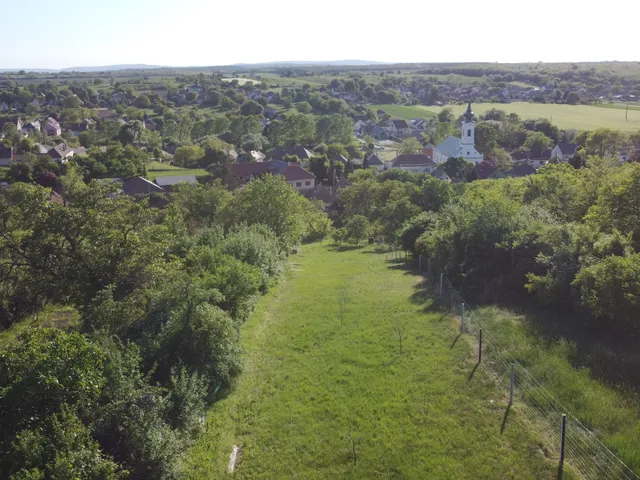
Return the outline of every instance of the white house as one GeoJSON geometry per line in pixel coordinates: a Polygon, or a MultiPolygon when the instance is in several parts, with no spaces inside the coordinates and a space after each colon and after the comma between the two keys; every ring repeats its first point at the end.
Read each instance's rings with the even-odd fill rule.
{"type": "Polygon", "coordinates": [[[555,146],[551,152],[551,158],[557,158],[559,161],[566,162],[574,156],[575,156],[578,146],[577,144],[565,143],[560,143],[555,146]]]}
{"type": "Polygon", "coordinates": [[[434,150],[433,160],[437,163],[441,163],[452,157],[461,157],[475,164],[480,163],[484,159],[483,155],[476,150],[475,145],[475,129],[476,123],[473,119],[473,113],[471,107],[471,103],[469,102],[467,110],[464,115],[464,119],[461,130],[461,138],[451,136],[447,137],[444,141],[437,145],[434,150]]]}

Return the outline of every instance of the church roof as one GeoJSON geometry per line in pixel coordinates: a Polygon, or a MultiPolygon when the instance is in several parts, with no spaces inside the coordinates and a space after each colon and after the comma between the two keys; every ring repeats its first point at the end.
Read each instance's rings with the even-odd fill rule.
{"type": "Polygon", "coordinates": [[[459,151],[461,142],[460,138],[449,136],[445,140],[438,144],[436,148],[439,152],[448,157],[456,156],[455,155],[459,151]]]}
{"type": "Polygon", "coordinates": [[[473,114],[474,116],[471,106],[471,102],[469,102],[468,105],[467,109],[464,115],[465,120],[469,122],[473,121],[473,114]]]}

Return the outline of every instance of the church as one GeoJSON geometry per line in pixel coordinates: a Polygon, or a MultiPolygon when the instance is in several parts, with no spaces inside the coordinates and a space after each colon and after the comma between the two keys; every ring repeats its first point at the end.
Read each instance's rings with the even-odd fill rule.
{"type": "Polygon", "coordinates": [[[470,102],[469,102],[461,127],[462,133],[461,138],[450,136],[433,149],[433,161],[436,163],[443,163],[449,158],[454,157],[456,158],[461,157],[472,163],[476,164],[483,161],[484,156],[475,149],[475,129],[476,123],[473,119],[473,113],[470,102]]]}

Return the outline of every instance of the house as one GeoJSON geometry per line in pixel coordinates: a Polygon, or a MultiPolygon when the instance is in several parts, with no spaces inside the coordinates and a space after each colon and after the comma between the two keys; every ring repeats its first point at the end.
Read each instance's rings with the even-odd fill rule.
{"type": "Polygon", "coordinates": [[[470,101],[469,103],[462,123],[461,134],[461,138],[450,136],[435,147],[433,158],[436,163],[443,163],[449,158],[463,158],[468,161],[477,164],[483,160],[484,156],[475,149],[475,126],[476,124],[470,101]]]}
{"type": "Polygon", "coordinates": [[[314,155],[309,150],[301,146],[296,146],[294,147],[277,147],[267,156],[272,160],[282,161],[283,157],[287,155],[295,155],[303,161],[307,161],[314,155]]]}
{"type": "Polygon", "coordinates": [[[6,124],[10,124],[14,125],[16,129],[16,133],[22,132],[23,124],[22,119],[18,118],[13,117],[15,118],[8,118],[0,119],[0,138],[3,138],[3,134],[5,127],[6,124]]]}
{"type": "Polygon", "coordinates": [[[310,189],[306,190],[302,192],[305,197],[311,200],[320,201],[324,202],[324,209],[326,210],[330,209],[333,204],[338,200],[338,197],[334,190],[326,187],[322,185],[318,185],[310,189]]]}
{"type": "Polygon", "coordinates": [[[85,118],[82,122],[69,125],[69,129],[74,136],[78,136],[80,133],[88,131],[91,127],[95,126],[96,122],[90,118],[85,118]]]}
{"type": "Polygon", "coordinates": [[[155,180],[156,184],[162,188],[167,191],[171,191],[174,186],[180,184],[197,184],[198,182],[195,176],[190,175],[188,176],[177,176],[157,177],[155,180]]]}
{"type": "Polygon", "coordinates": [[[415,118],[411,120],[410,120],[409,124],[412,130],[417,131],[424,131],[426,128],[426,120],[419,118],[415,118]]]}
{"type": "Polygon", "coordinates": [[[312,189],[315,185],[315,176],[296,163],[289,164],[289,163],[276,160],[267,162],[255,163],[244,163],[232,164],[227,179],[227,183],[235,184],[241,188],[252,180],[268,174],[283,176],[288,183],[300,191],[312,189]]]}
{"type": "Polygon", "coordinates": [[[472,176],[477,179],[481,180],[490,178],[498,169],[493,165],[487,161],[483,161],[478,163],[473,167],[472,176]]]}
{"type": "Polygon", "coordinates": [[[0,167],[6,167],[10,165],[14,158],[14,149],[11,147],[6,147],[0,146],[0,167]]]}
{"type": "Polygon", "coordinates": [[[508,177],[522,177],[530,175],[536,173],[536,169],[527,162],[522,162],[513,167],[514,168],[504,173],[508,177]]]}
{"type": "Polygon", "coordinates": [[[53,147],[49,145],[39,144],[41,143],[36,143],[35,145],[34,143],[34,148],[36,151],[35,153],[39,155],[46,155],[53,147]]]}
{"type": "Polygon", "coordinates": [[[389,126],[391,133],[399,137],[403,137],[408,135],[411,133],[411,129],[405,120],[399,119],[395,119],[390,122],[389,126]]]}
{"type": "Polygon", "coordinates": [[[560,143],[551,150],[551,157],[557,159],[562,162],[567,162],[571,157],[575,156],[578,148],[578,144],[568,143],[560,143]]]}
{"type": "Polygon", "coordinates": [[[122,187],[122,192],[127,195],[148,195],[154,193],[165,193],[165,190],[160,186],[140,176],[136,176],[129,179],[123,182],[122,187]]]}
{"type": "Polygon", "coordinates": [[[154,131],[158,130],[159,129],[158,124],[145,114],[144,116],[143,123],[144,128],[154,131]]]}
{"type": "Polygon", "coordinates": [[[118,113],[113,110],[112,110],[105,108],[101,108],[96,110],[96,113],[98,121],[115,121],[118,117],[118,113]]]}
{"type": "Polygon", "coordinates": [[[422,173],[424,172],[429,173],[436,169],[436,164],[429,156],[419,153],[421,154],[401,154],[392,162],[392,168],[396,168],[416,173],[422,173]]]}
{"type": "Polygon", "coordinates": [[[114,103],[119,104],[123,103],[127,101],[127,96],[124,92],[118,92],[113,94],[111,99],[114,103]]]}
{"type": "Polygon", "coordinates": [[[268,107],[264,107],[263,112],[264,117],[265,117],[268,119],[272,119],[276,117],[277,113],[277,111],[272,107],[266,106],[268,107]]]}
{"type": "Polygon", "coordinates": [[[63,164],[68,162],[68,160],[74,156],[74,149],[69,147],[64,141],[50,150],[46,153],[55,161],[63,164]]]}
{"type": "Polygon", "coordinates": [[[379,172],[385,169],[385,165],[384,161],[376,154],[374,153],[372,154],[366,158],[366,161],[368,168],[375,168],[379,172]]]}
{"type": "Polygon", "coordinates": [[[55,136],[60,136],[62,132],[60,125],[55,119],[49,117],[46,121],[42,126],[42,131],[48,135],[55,136]]]}
{"type": "Polygon", "coordinates": [[[21,130],[23,134],[28,135],[37,131],[39,132],[41,129],[41,124],[39,120],[33,120],[35,121],[28,122],[23,125],[21,130]]]}
{"type": "Polygon", "coordinates": [[[0,103],[0,111],[5,112],[9,110],[10,108],[9,104],[5,102],[1,102],[3,103],[0,103]]]}
{"type": "Polygon", "coordinates": [[[363,120],[359,120],[354,123],[354,134],[359,136],[363,135],[368,124],[364,121],[363,120]]]}
{"type": "Polygon", "coordinates": [[[87,155],[87,148],[81,146],[73,149],[74,153],[74,155],[87,155]]]}
{"type": "Polygon", "coordinates": [[[432,176],[448,183],[451,183],[451,179],[445,171],[441,169],[438,168],[431,172],[430,173],[432,176]]]}

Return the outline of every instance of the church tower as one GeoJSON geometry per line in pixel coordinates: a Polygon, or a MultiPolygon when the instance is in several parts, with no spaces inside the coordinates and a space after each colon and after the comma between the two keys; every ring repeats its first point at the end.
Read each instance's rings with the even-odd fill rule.
{"type": "Polygon", "coordinates": [[[471,103],[469,101],[467,109],[464,115],[464,119],[462,125],[461,145],[465,148],[468,146],[474,147],[475,139],[475,125],[476,123],[473,119],[473,112],[471,107],[471,103]]]}

